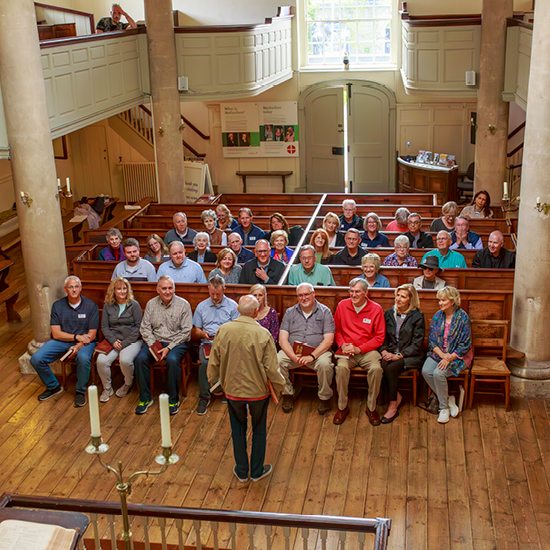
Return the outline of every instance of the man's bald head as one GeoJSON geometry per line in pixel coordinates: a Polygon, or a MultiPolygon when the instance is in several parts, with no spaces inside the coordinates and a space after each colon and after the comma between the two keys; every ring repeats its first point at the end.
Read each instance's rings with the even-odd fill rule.
{"type": "Polygon", "coordinates": [[[254,296],[250,295],[243,295],[239,300],[238,306],[238,310],[241,315],[253,318],[255,315],[259,307],[259,302],[254,296]]]}
{"type": "Polygon", "coordinates": [[[490,234],[488,242],[488,247],[491,254],[495,257],[499,255],[503,245],[504,241],[504,237],[501,231],[495,230],[490,234]]]}

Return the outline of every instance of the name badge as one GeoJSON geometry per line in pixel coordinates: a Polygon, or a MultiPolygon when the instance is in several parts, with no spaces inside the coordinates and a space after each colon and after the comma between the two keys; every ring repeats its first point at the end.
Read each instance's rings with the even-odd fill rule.
{"type": "Polygon", "coordinates": [[[78,318],[80,319],[84,319],[86,318],[86,314],[82,313],[80,314],[78,314],[78,318]]]}
{"type": "Polygon", "coordinates": [[[371,324],[371,319],[365,318],[363,319],[363,323],[370,324],[371,324]]]}

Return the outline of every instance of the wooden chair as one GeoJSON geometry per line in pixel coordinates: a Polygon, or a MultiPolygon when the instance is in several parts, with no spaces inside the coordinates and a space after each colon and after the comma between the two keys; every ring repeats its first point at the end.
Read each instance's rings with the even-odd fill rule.
{"type": "MultiPolygon", "coordinates": [[[[60,361],[61,365],[61,384],[66,391],[67,388],[67,379],[73,371],[73,367],[76,367],[76,357],[72,357],[65,361],[60,361]]],[[[90,375],[91,385],[96,385],[96,365],[95,367],[96,360],[92,355],[90,375]]]]}
{"type": "MultiPolygon", "coordinates": [[[[182,388],[183,396],[186,397],[187,393],[188,382],[190,377],[191,371],[190,367],[191,363],[189,352],[187,352],[184,357],[181,363],[182,384],[182,388]]],[[[157,361],[152,365],[151,370],[151,394],[154,394],[155,371],[160,371],[164,374],[166,370],[166,366],[165,361],[157,361]]]]}
{"type": "Polygon", "coordinates": [[[399,390],[404,391],[411,391],[413,396],[413,405],[417,407],[417,394],[419,373],[420,373],[419,369],[414,368],[405,370],[399,377],[400,382],[404,381],[405,383],[403,388],[400,383],[399,390]]]}
{"type": "Polygon", "coordinates": [[[505,399],[506,412],[510,410],[510,372],[506,364],[507,341],[510,321],[500,320],[472,320],[472,331],[473,343],[475,352],[471,370],[471,380],[469,396],[469,407],[473,404],[474,393],[482,394],[503,395],[505,399]]]}

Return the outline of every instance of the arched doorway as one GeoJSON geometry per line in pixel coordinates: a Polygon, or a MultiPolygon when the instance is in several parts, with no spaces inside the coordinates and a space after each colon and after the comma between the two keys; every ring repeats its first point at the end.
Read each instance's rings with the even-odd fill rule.
{"type": "Polygon", "coordinates": [[[364,80],[337,80],[318,83],[303,91],[299,99],[300,123],[305,135],[302,140],[305,150],[301,157],[302,184],[308,192],[344,192],[345,188],[353,192],[390,192],[394,190],[395,180],[395,139],[396,103],[394,93],[382,84],[364,80]]]}

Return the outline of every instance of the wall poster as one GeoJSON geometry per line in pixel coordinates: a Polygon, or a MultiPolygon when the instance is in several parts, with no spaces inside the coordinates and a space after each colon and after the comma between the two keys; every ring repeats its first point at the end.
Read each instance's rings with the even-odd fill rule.
{"type": "Polygon", "coordinates": [[[298,111],[296,102],[266,102],[264,103],[243,103],[221,104],[222,144],[224,158],[269,157],[299,157],[298,111]]]}

